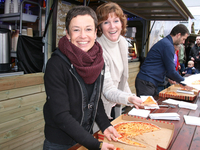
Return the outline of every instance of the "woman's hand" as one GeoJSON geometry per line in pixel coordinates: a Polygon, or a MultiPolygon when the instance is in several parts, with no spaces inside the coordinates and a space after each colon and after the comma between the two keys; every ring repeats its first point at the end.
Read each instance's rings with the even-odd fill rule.
{"type": "Polygon", "coordinates": [[[115,150],[115,148],[113,144],[111,144],[103,142],[103,144],[101,150],[115,150]]]}
{"type": "Polygon", "coordinates": [[[117,141],[116,137],[117,138],[120,137],[120,136],[116,130],[113,126],[110,126],[106,129],[105,129],[103,133],[109,141],[114,140],[112,141],[117,141]]]}
{"type": "MultiPolygon", "coordinates": [[[[114,140],[112,141],[117,141],[116,137],[117,138],[118,137],[120,137],[120,136],[117,132],[115,128],[113,126],[109,126],[107,129],[105,129],[103,133],[109,141],[114,140]]],[[[115,148],[113,144],[109,144],[104,142],[103,143],[101,150],[114,150],[115,148]]]]}
{"type": "Polygon", "coordinates": [[[129,102],[135,105],[135,106],[138,110],[140,106],[141,108],[142,100],[140,97],[134,96],[130,96],[128,99],[129,102]]]}

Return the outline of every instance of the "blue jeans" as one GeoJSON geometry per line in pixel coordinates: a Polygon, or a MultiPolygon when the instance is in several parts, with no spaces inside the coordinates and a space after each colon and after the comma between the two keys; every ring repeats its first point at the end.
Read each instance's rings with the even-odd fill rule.
{"type": "Polygon", "coordinates": [[[180,74],[183,76],[182,72],[185,70],[185,64],[184,63],[180,63],[181,69],[180,70],[180,74]]]}
{"type": "Polygon", "coordinates": [[[66,150],[70,148],[74,145],[77,144],[75,143],[71,145],[62,145],[54,143],[52,143],[45,139],[43,147],[43,150],[66,150]]]}

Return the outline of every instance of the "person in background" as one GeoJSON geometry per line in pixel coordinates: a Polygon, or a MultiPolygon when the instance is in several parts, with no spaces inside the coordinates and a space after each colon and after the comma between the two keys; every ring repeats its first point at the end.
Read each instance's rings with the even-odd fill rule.
{"type": "Polygon", "coordinates": [[[189,62],[188,60],[188,65],[184,70],[182,73],[183,75],[188,74],[196,74],[197,72],[194,66],[194,63],[191,59],[189,62]]]}
{"type": "Polygon", "coordinates": [[[118,4],[112,2],[108,2],[101,5],[96,9],[96,12],[98,20],[97,34],[98,36],[97,40],[103,48],[103,56],[105,63],[105,76],[102,94],[102,98],[105,109],[108,116],[111,119],[121,115],[121,105],[114,111],[116,104],[120,104],[124,105],[131,106],[135,105],[136,108],[139,108],[142,102],[142,100],[134,94],[132,94],[127,81],[128,79],[128,43],[123,36],[126,33],[127,19],[121,8],[118,4]],[[111,109],[113,113],[111,117],[111,109]]]}
{"type": "MultiPolygon", "coordinates": [[[[144,95],[148,95],[155,96],[157,93],[157,88],[158,84],[163,82],[165,77],[169,78],[169,79],[178,83],[179,83],[185,79],[180,75],[178,73],[175,69],[174,64],[174,53],[175,55],[174,45],[176,45],[183,44],[187,38],[189,34],[187,27],[181,24],[178,24],[172,29],[170,34],[156,43],[152,47],[148,53],[146,58],[140,69],[139,73],[137,75],[135,83],[136,90],[137,96],[144,95]]],[[[185,88],[189,89],[193,89],[191,87],[185,86],[185,88]]]]}
{"type": "Polygon", "coordinates": [[[179,56],[178,58],[179,53],[179,49],[178,45],[174,45],[175,51],[174,58],[175,68],[178,73],[179,73],[179,71],[181,68],[179,61],[179,56]]]}
{"type": "Polygon", "coordinates": [[[101,130],[108,139],[109,140],[116,140],[119,135],[115,129],[111,124],[105,112],[101,98],[101,92],[104,76],[104,67],[103,52],[99,43],[95,42],[97,30],[97,20],[96,13],[90,8],[86,6],[77,6],[68,11],[66,18],[66,36],[64,36],[59,40],[58,49],[53,53],[51,58],[48,61],[44,76],[44,82],[47,98],[44,106],[45,132],[44,150],[64,150],[68,149],[77,143],[79,143],[89,149],[96,150],[113,150],[115,149],[114,145],[99,141],[93,137],[92,132],[94,121],[96,121],[101,130]]]}
{"type": "Polygon", "coordinates": [[[185,51],[186,57],[185,66],[187,66],[189,59],[190,61],[189,55],[192,47],[195,45],[193,41],[191,40],[190,39],[187,45],[186,43],[187,48],[186,46],[185,51]]]}
{"type": "Polygon", "coordinates": [[[194,65],[197,71],[197,73],[200,73],[200,36],[197,36],[196,39],[196,44],[192,47],[190,51],[189,58],[190,60],[194,61],[195,64],[194,65]]]}
{"type": "Polygon", "coordinates": [[[185,67],[185,57],[186,59],[185,52],[185,46],[183,44],[179,44],[181,45],[178,45],[179,53],[178,52],[178,57],[180,65],[180,73],[183,77],[182,72],[184,71],[185,67]]]}

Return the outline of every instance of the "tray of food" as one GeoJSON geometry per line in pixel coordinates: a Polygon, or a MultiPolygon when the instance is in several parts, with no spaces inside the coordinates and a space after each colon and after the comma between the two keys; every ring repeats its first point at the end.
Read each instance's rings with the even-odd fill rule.
{"type": "Polygon", "coordinates": [[[175,84],[173,85],[172,85],[169,87],[165,89],[160,92],[159,91],[159,96],[161,97],[170,98],[179,99],[189,101],[193,101],[199,93],[199,90],[196,89],[188,90],[184,88],[182,88],[179,84],[175,84]]]}
{"type": "Polygon", "coordinates": [[[108,143],[111,143],[115,145],[115,147],[125,150],[155,150],[160,149],[160,148],[164,150],[168,148],[169,144],[170,143],[173,136],[174,130],[174,124],[167,122],[163,121],[159,121],[136,116],[132,116],[125,114],[123,114],[114,120],[112,123],[115,128],[121,136],[118,138],[116,142],[114,141],[108,141],[106,137],[105,138],[101,131],[98,132],[98,138],[100,141],[104,141],[108,143]]]}

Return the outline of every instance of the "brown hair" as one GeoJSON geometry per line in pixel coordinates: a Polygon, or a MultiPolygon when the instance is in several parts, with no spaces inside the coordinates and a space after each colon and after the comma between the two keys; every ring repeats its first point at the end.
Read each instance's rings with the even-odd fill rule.
{"type": "Polygon", "coordinates": [[[74,7],[68,11],[66,18],[66,23],[65,21],[66,25],[66,29],[69,34],[69,25],[72,19],[77,16],[80,15],[90,15],[94,20],[95,28],[97,28],[97,24],[98,22],[97,17],[95,11],[91,8],[87,6],[78,6],[74,7]]]}
{"type": "Polygon", "coordinates": [[[189,32],[189,31],[186,26],[182,24],[179,24],[175,26],[171,31],[170,35],[174,36],[179,33],[181,33],[181,36],[184,36],[186,34],[190,35],[189,32]]]}
{"type": "Polygon", "coordinates": [[[108,19],[108,17],[109,13],[115,12],[113,13],[115,13],[117,17],[119,17],[122,24],[122,28],[121,35],[125,35],[127,28],[126,30],[127,24],[127,20],[126,16],[123,12],[123,11],[119,5],[113,2],[107,2],[109,3],[105,3],[99,6],[96,10],[97,17],[98,19],[97,31],[97,35],[99,38],[102,34],[102,31],[101,26],[102,22],[103,22],[108,19]]]}

